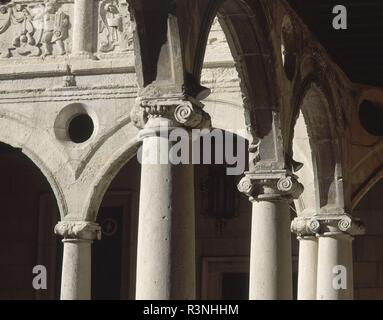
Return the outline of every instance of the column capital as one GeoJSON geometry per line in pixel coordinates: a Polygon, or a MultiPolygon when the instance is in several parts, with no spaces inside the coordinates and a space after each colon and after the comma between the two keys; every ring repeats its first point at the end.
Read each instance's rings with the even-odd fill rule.
{"type": "Polygon", "coordinates": [[[352,236],[365,234],[365,227],[363,223],[360,219],[353,217],[347,214],[329,214],[327,215],[319,214],[309,217],[298,217],[293,220],[291,226],[291,231],[295,233],[299,237],[319,236],[339,235],[346,234],[352,236]]]}
{"type": "Polygon", "coordinates": [[[204,105],[198,100],[185,94],[167,92],[163,89],[152,84],[139,91],[136,101],[136,105],[131,112],[131,118],[136,127],[140,129],[147,128],[156,128],[158,125],[158,120],[167,119],[170,127],[176,127],[197,128],[199,129],[211,127],[211,119],[208,113],[203,110],[204,105]]]}
{"type": "Polygon", "coordinates": [[[246,172],[244,178],[239,182],[238,187],[239,191],[250,197],[250,201],[271,201],[287,199],[288,200],[297,199],[303,191],[303,185],[298,182],[297,176],[286,170],[277,170],[273,171],[269,171],[253,173],[251,172],[246,172]]]}
{"type": "Polygon", "coordinates": [[[97,223],[84,221],[61,221],[56,225],[54,230],[55,234],[61,235],[65,240],[86,240],[91,241],[96,239],[101,241],[101,227],[97,223]]]}

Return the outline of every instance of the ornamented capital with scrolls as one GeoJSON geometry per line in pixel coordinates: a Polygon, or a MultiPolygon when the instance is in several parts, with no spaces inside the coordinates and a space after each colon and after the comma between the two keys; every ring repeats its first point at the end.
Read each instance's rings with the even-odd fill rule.
{"type": "Polygon", "coordinates": [[[284,170],[276,171],[278,170],[270,172],[263,172],[253,173],[247,172],[244,178],[239,182],[238,187],[239,191],[250,197],[250,201],[260,201],[288,199],[288,200],[297,199],[303,191],[303,185],[299,183],[296,176],[290,172],[284,170]]]}
{"type": "Polygon", "coordinates": [[[87,240],[91,241],[96,239],[101,241],[101,227],[96,223],[84,221],[62,221],[56,225],[54,230],[55,234],[61,235],[65,240],[87,240]]]}
{"type": "Polygon", "coordinates": [[[202,129],[211,127],[211,118],[203,109],[204,105],[199,101],[192,97],[181,94],[174,94],[166,92],[152,84],[139,93],[135,107],[131,113],[131,118],[136,127],[141,129],[155,127],[157,124],[155,119],[167,119],[171,127],[180,127],[202,129]]]}
{"type": "Polygon", "coordinates": [[[325,215],[319,214],[311,217],[298,217],[293,220],[291,226],[291,231],[295,233],[299,237],[318,236],[322,236],[340,234],[348,234],[352,236],[365,234],[365,226],[361,220],[351,216],[347,214],[331,214],[325,215]]]}

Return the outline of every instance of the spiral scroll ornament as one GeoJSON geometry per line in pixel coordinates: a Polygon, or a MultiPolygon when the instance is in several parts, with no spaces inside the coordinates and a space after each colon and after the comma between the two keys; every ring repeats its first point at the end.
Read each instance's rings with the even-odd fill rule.
{"type": "Polygon", "coordinates": [[[202,122],[203,118],[202,114],[200,113],[198,109],[194,108],[191,104],[181,104],[176,107],[174,113],[174,117],[177,122],[188,127],[196,127],[202,122]]]}
{"type": "Polygon", "coordinates": [[[175,118],[178,122],[183,124],[187,122],[191,117],[193,113],[193,110],[191,106],[189,105],[180,105],[176,107],[174,114],[175,118]]]}
{"type": "Polygon", "coordinates": [[[344,232],[348,231],[351,227],[352,225],[352,221],[351,219],[347,217],[348,218],[344,218],[339,221],[338,224],[339,229],[344,232]]]}
{"type": "Polygon", "coordinates": [[[283,192],[288,192],[292,190],[294,185],[294,184],[291,177],[289,175],[288,177],[282,178],[278,181],[277,186],[278,190],[282,191],[283,192]]]}
{"type": "Polygon", "coordinates": [[[253,184],[250,178],[245,177],[239,182],[238,186],[237,186],[239,191],[249,196],[251,196],[251,194],[253,190],[253,184]]]}
{"type": "Polygon", "coordinates": [[[308,226],[309,230],[314,233],[317,233],[319,231],[320,227],[320,222],[318,220],[314,219],[313,219],[309,221],[308,226]]]}

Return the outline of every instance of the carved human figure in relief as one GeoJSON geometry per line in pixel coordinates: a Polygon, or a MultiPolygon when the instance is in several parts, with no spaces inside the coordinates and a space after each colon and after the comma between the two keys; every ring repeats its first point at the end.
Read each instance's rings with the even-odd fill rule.
{"type": "Polygon", "coordinates": [[[15,47],[18,54],[23,56],[28,55],[33,56],[37,56],[41,54],[40,48],[36,46],[36,41],[34,37],[35,29],[32,21],[33,17],[25,5],[17,4],[13,11],[13,17],[15,21],[19,27],[19,31],[16,36],[13,40],[13,46],[15,47]]]}
{"type": "Polygon", "coordinates": [[[100,13],[99,33],[103,38],[100,43],[99,51],[104,52],[109,52],[113,51],[118,47],[119,51],[127,51],[132,45],[133,37],[132,39],[131,23],[128,11],[127,3],[120,3],[115,0],[106,0],[101,2],[99,15],[100,13]]]}
{"type": "Polygon", "coordinates": [[[0,6],[0,34],[5,31],[8,27],[10,23],[10,11],[7,6],[0,6]]]}
{"type": "Polygon", "coordinates": [[[114,5],[110,3],[109,3],[105,6],[106,18],[107,26],[109,27],[108,31],[110,32],[110,41],[112,45],[118,45],[119,43],[119,33],[121,32],[122,26],[122,18],[117,7],[114,5]]]}
{"type": "Polygon", "coordinates": [[[59,55],[64,55],[66,52],[64,41],[68,36],[68,32],[69,18],[66,14],[57,8],[57,4],[56,0],[47,0],[45,4],[41,14],[34,19],[42,19],[42,37],[41,41],[44,49],[44,56],[52,55],[53,51],[53,45],[57,43],[59,55]]]}
{"type": "MultiPolygon", "coordinates": [[[[11,23],[11,11],[9,7],[5,5],[0,5],[0,36],[7,31],[11,23]]],[[[0,45],[0,58],[4,58],[9,56],[9,52],[8,49],[4,48],[3,49],[0,45]]]]}
{"type": "Polygon", "coordinates": [[[68,38],[69,20],[69,16],[60,9],[57,0],[47,0],[43,3],[15,3],[11,2],[4,6],[0,6],[0,35],[3,39],[0,39],[0,58],[8,58],[16,55],[23,56],[42,56],[40,55],[48,56],[53,54],[54,45],[57,45],[57,52],[60,56],[66,53],[64,40],[68,38]],[[7,39],[6,30],[11,34],[9,42],[7,39]]]}

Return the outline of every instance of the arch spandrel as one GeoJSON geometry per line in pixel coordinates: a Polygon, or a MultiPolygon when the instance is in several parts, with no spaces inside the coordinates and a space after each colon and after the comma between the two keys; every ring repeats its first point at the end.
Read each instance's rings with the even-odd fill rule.
{"type": "Polygon", "coordinates": [[[59,209],[61,218],[64,218],[68,213],[68,207],[67,200],[64,193],[62,182],[58,176],[58,172],[61,170],[61,174],[71,176],[70,170],[65,171],[65,162],[62,155],[59,151],[57,146],[40,130],[36,130],[32,125],[24,121],[17,120],[7,117],[2,117],[0,120],[0,141],[10,145],[15,148],[19,149],[36,165],[46,178],[55,195],[59,209]]]}

